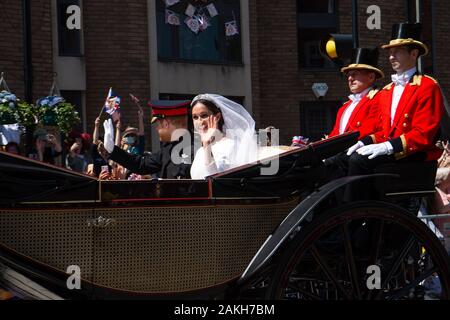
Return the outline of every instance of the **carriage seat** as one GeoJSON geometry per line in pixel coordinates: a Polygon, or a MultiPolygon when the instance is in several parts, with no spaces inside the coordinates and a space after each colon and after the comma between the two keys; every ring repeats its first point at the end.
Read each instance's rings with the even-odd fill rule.
{"type": "Polygon", "coordinates": [[[424,196],[432,194],[435,192],[435,180],[437,169],[437,161],[429,161],[403,162],[398,162],[379,165],[375,170],[375,173],[385,173],[398,174],[401,178],[385,178],[377,179],[374,186],[383,194],[387,196],[407,195],[410,196],[424,196]]]}

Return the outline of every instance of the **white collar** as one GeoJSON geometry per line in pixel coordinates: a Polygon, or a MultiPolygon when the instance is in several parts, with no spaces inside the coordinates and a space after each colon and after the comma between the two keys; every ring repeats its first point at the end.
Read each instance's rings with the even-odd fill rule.
{"type": "Polygon", "coordinates": [[[367,94],[372,88],[373,87],[368,87],[370,88],[367,88],[361,92],[359,93],[349,95],[348,97],[352,102],[354,101],[358,101],[360,100],[367,95],[367,94]]]}
{"type": "Polygon", "coordinates": [[[402,73],[397,73],[397,76],[400,77],[406,78],[409,79],[417,72],[417,68],[416,67],[412,67],[414,68],[409,69],[402,73]]]}

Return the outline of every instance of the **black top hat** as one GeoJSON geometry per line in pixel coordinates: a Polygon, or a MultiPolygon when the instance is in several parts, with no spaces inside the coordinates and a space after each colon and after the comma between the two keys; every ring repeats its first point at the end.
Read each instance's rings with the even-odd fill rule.
{"type": "Polygon", "coordinates": [[[378,48],[356,48],[352,50],[352,57],[351,61],[349,65],[341,69],[341,72],[346,72],[350,70],[359,69],[369,70],[375,72],[378,78],[383,78],[384,76],[383,72],[377,67],[378,63],[378,59],[379,53],[378,48]]]}
{"type": "Polygon", "coordinates": [[[422,27],[421,23],[400,23],[392,25],[392,34],[391,38],[390,43],[382,46],[383,49],[399,46],[410,45],[417,47],[419,51],[419,55],[425,55],[428,53],[428,49],[426,45],[420,41],[421,35],[422,27]]]}
{"type": "Polygon", "coordinates": [[[190,100],[153,100],[147,104],[152,108],[152,118],[151,123],[154,123],[157,119],[161,119],[167,117],[188,115],[188,108],[190,104],[190,100]]]}

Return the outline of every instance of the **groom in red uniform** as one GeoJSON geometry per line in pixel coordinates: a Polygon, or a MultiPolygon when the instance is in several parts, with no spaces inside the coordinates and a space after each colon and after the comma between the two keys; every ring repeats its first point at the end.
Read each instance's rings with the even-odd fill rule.
{"type": "Polygon", "coordinates": [[[368,136],[363,138],[347,151],[350,156],[349,163],[348,175],[355,175],[371,173],[378,164],[399,161],[425,161],[438,159],[442,151],[435,146],[439,133],[440,123],[444,110],[443,97],[439,86],[436,80],[428,76],[419,74],[416,67],[418,58],[428,52],[427,46],[419,41],[421,30],[421,24],[400,23],[393,26],[391,43],[381,46],[389,51],[389,60],[393,69],[397,73],[392,75],[392,82],[383,88],[379,94],[379,119],[376,130],[368,136]]]}

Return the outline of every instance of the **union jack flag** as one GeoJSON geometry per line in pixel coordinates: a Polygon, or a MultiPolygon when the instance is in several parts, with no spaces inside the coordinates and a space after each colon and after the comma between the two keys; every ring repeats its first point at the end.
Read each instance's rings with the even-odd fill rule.
{"type": "Polygon", "coordinates": [[[110,115],[112,116],[116,111],[120,109],[120,106],[121,98],[115,95],[112,89],[113,88],[110,88],[106,99],[105,102],[103,110],[104,111],[110,115]]]}

